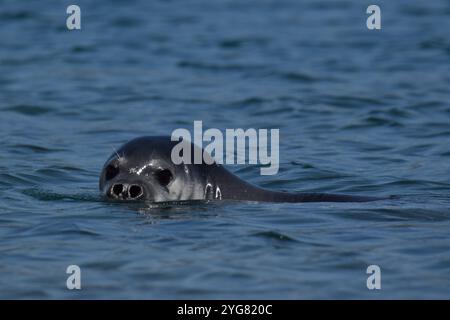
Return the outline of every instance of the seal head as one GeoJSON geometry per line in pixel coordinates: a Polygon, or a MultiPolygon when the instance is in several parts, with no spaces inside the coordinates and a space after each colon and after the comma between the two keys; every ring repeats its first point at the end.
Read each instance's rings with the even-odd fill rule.
{"type": "Polygon", "coordinates": [[[192,170],[192,165],[175,165],[171,160],[171,151],[177,142],[170,141],[170,137],[140,137],[128,142],[110,156],[104,166],[100,177],[99,188],[106,197],[115,200],[146,200],[154,202],[199,199],[204,199],[204,188],[202,184],[206,184],[205,175],[198,174],[199,170],[192,170]]]}

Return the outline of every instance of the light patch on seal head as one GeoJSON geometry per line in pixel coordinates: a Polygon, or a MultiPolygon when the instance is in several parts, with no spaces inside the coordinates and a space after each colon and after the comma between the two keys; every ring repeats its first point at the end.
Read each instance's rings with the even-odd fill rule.
{"type": "Polygon", "coordinates": [[[205,187],[204,196],[205,199],[208,200],[216,199],[221,200],[222,198],[222,196],[220,188],[217,186],[214,192],[214,188],[212,184],[208,182],[205,187]]]}
{"type": "Polygon", "coordinates": [[[146,164],[140,168],[136,167],[135,168],[131,168],[130,167],[129,172],[133,174],[133,173],[139,175],[141,175],[144,170],[149,167],[153,165],[153,161],[150,161],[150,162],[146,164]]]}
{"type": "Polygon", "coordinates": [[[204,194],[204,199],[208,200],[213,199],[213,187],[211,183],[207,183],[205,187],[204,194]]]}
{"type": "Polygon", "coordinates": [[[221,200],[222,198],[221,190],[220,190],[219,186],[217,186],[215,194],[215,199],[217,199],[221,200]]]}

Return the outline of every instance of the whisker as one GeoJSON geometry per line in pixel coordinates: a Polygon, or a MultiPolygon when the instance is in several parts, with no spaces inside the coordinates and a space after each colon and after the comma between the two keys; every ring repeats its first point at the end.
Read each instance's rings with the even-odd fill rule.
{"type": "Polygon", "coordinates": [[[116,149],[113,147],[113,150],[116,155],[118,160],[119,160],[120,162],[121,158],[116,149]]]}

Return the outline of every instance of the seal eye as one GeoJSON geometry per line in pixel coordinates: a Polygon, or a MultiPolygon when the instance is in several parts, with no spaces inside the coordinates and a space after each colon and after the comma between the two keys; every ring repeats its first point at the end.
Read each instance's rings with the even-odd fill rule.
{"type": "Polygon", "coordinates": [[[161,185],[166,186],[172,181],[173,176],[170,170],[166,169],[162,169],[155,172],[154,175],[157,180],[161,185]]]}
{"type": "Polygon", "coordinates": [[[108,165],[105,172],[105,178],[106,180],[110,180],[117,176],[119,172],[119,168],[115,167],[112,165],[108,165]]]}

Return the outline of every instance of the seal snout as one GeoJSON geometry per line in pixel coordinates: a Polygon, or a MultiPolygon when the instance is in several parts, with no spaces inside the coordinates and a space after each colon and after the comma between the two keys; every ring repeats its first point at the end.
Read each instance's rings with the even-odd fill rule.
{"type": "Polygon", "coordinates": [[[144,190],[142,186],[136,184],[116,183],[111,186],[108,193],[111,197],[115,199],[132,200],[140,199],[144,194],[144,190]]]}

